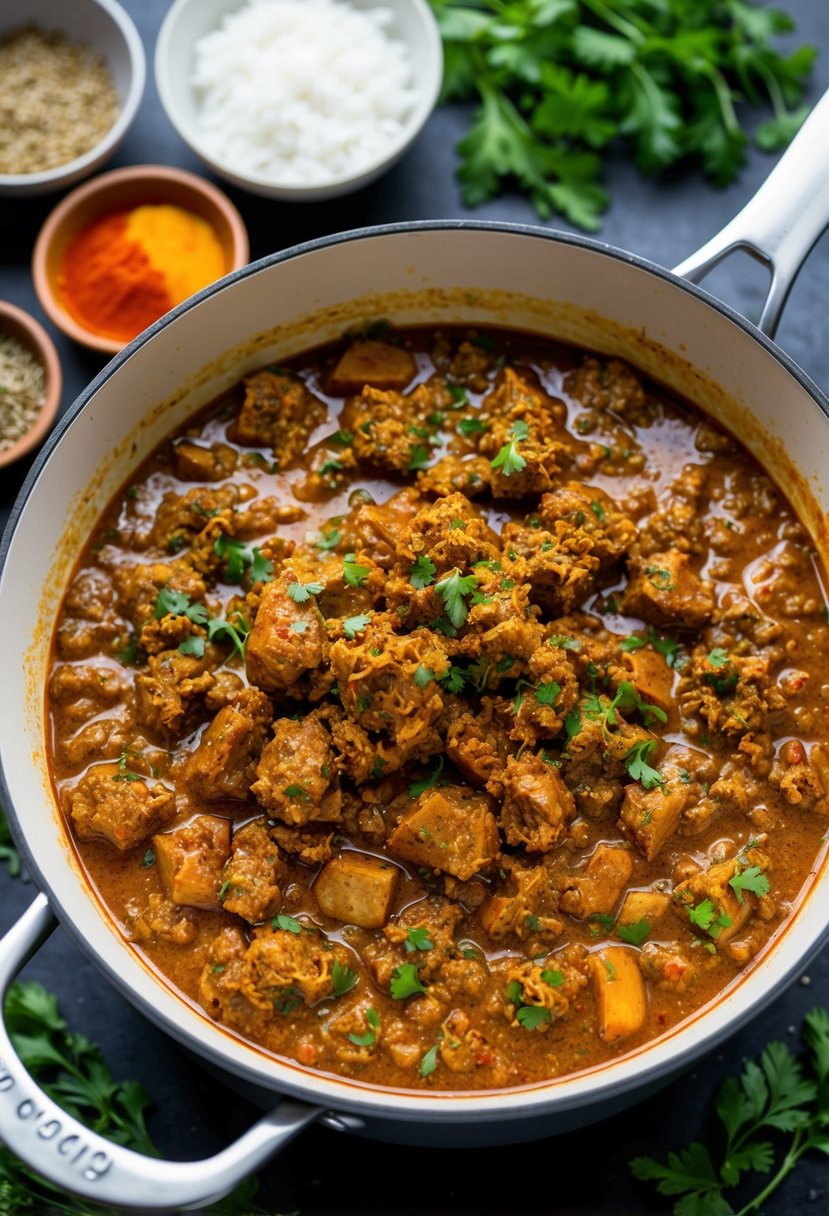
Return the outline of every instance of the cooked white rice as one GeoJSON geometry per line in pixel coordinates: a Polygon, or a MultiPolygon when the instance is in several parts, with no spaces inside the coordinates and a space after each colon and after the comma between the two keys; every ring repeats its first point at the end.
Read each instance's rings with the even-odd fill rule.
{"type": "Polygon", "coordinates": [[[246,6],[226,17],[221,26],[196,42],[192,81],[199,103],[199,139],[206,153],[232,170],[285,186],[312,186],[359,173],[384,154],[397,139],[416,101],[412,68],[406,47],[386,33],[393,16],[388,9],[359,10],[337,0],[250,0],[246,6]]]}

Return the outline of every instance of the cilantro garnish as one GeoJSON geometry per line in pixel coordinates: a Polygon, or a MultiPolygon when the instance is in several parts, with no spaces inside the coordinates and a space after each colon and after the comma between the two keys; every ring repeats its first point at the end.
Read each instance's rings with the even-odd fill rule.
{"type": "Polygon", "coordinates": [[[632,746],[625,756],[625,765],[632,780],[640,782],[646,791],[665,784],[665,778],[647,762],[656,745],[656,739],[640,741],[632,746]]]}
{"type": "Polygon", "coordinates": [[[271,926],[274,931],[279,930],[283,930],[291,933],[295,935],[300,935],[302,931],[302,926],[300,922],[286,913],[280,913],[271,921],[271,926]]]}
{"type": "Polygon", "coordinates": [[[288,585],[287,592],[290,598],[299,604],[307,602],[312,596],[316,596],[322,593],[324,589],[324,585],[319,582],[309,582],[304,584],[297,581],[293,581],[288,585]]]}
{"type": "Polygon", "coordinates": [[[466,684],[468,679],[467,672],[459,666],[451,665],[446,674],[440,677],[440,682],[449,693],[458,694],[462,691],[466,684]]]}
{"type": "Polygon", "coordinates": [[[419,781],[412,782],[409,786],[409,794],[411,798],[416,798],[427,790],[437,786],[444,766],[444,759],[442,755],[438,757],[435,767],[430,775],[426,778],[419,781]]]}
{"type": "Polygon", "coordinates": [[[553,681],[540,684],[535,690],[534,695],[537,702],[542,705],[547,706],[554,707],[555,703],[562,691],[560,685],[553,681]]]}
{"type": "Polygon", "coordinates": [[[235,540],[221,533],[214,542],[214,551],[218,557],[224,559],[224,576],[228,583],[236,584],[241,582],[246,571],[250,572],[251,583],[270,581],[273,574],[273,565],[255,545],[235,540]]]}
{"type": "MultiPolygon", "coordinates": [[[[324,550],[333,550],[340,542],[342,538],[341,532],[336,527],[326,532],[320,532],[315,542],[315,547],[324,550]]],[[[321,471],[325,472],[325,465],[321,471]]]]}
{"type": "Polygon", "coordinates": [[[357,982],[358,976],[352,969],[335,959],[332,969],[332,978],[333,992],[335,997],[339,997],[345,994],[352,989],[357,982]]]}
{"type": "Polygon", "coordinates": [[[436,571],[436,567],[432,561],[425,555],[419,555],[409,570],[409,580],[412,586],[416,589],[422,589],[428,586],[433,582],[436,571]]]}
{"type": "MultiPolygon", "coordinates": [[[[246,642],[251,630],[251,626],[240,611],[235,611],[233,615],[234,620],[227,619],[223,620],[212,618],[207,622],[208,639],[212,641],[219,639],[229,640],[233,648],[244,662],[246,651],[246,642]]],[[[180,650],[184,647],[180,646],[180,650]]]]}
{"type": "Polygon", "coordinates": [[[343,565],[343,578],[346,584],[353,588],[359,588],[371,572],[369,567],[357,563],[355,553],[346,553],[343,565]]]}
{"type": "Polygon", "coordinates": [[[415,471],[422,470],[428,467],[428,462],[430,454],[430,449],[425,445],[419,444],[413,446],[410,451],[410,458],[408,466],[409,471],[415,471]]]}
{"type": "Polygon", "coordinates": [[[484,433],[488,428],[488,424],[480,419],[473,417],[460,419],[457,426],[458,431],[466,438],[470,438],[474,435],[484,433]]]}
{"type": "Polygon", "coordinates": [[[490,463],[493,470],[500,470],[504,476],[508,477],[523,470],[526,466],[526,460],[518,451],[517,444],[529,437],[529,428],[526,422],[520,419],[513,424],[510,433],[510,440],[504,444],[490,463]]]}
{"type": "Polygon", "coordinates": [[[477,585],[478,581],[475,575],[461,576],[460,571],[456,569],[437,583],[435,589],[442,598],[446,608],[446,614],[453,627],[457,629],[461,628],[468,616],[468,607],[466,603],[466,598],[477,585]]]}
{"type": "Polygon", "coordinates": [[[759,866],[753,865],[743,870],[738,869],[729,881],[729,886],[734,890],[738,903],[742,905],[744,901],[744,892],[749,891],[760,897],[767,895],[770,889],[769,880],[759,866]]]}
{"type": "Polygon", "coordinates": [[[636,922],[624,924],[619,924],[616,931],[619,938],[628,944],[636,946],[641,946],[650,933],[651,926],[647,919],[644,918],[636,922]]]}
{"type": "Polygon", "coordinates": [[[184,616],[195,624],[202,625],[206,623],[208,615],[207,610],[204,605],[198,602],[192,603],[188,594],[165,587],[159,591],[153,611],[153,619],[160,619],[167,615],[184,616]]]}
{"type": "Polygon", "coordinates": [[[360,614],[343,620],[343,631],[346,637],[350,639],[355,639],[358,633],[365,629],[370,622],[371,618],[368,614],[360,614]]]}
{"type": "Polygon", "coordinates": [[[417,950],[427,951],[433,948],[434,944],[429,936],[429,929],[421,926],[408,929],[406,939],[404,943],[405,947],[408,952],[413,952],[417,950]]]}
{"type": "Polygon", "coordinates": [[[376,1041],[376,1032],[380,1025],[380,1019],[376,1010],[372,1006],[365,1011],[365,1020],[369,1028],[364,1034],[360,1035],[352,1033],[348,1034],[348,1039],[357,1046],[362,1046],[369,1047],[374,1045],[376,1041]]]}
{"type": "Polygon", "coordinates": [[[435,1070],[437,1066],[437,1060],[439,1045],[435,1043],[422,1057],[419,1064],[419,1073],[421,1077],[426,1077],[432,1074],[435,1070]]]}
{"type": "Polygon", "coordinates": [[[418,994],[425,993],[426,989],[418,977],[418,964],[410,963],[404,963],[395,968],[392,974],[390,984],[390,994],[394,999],[403,1000],[418,994]]]}

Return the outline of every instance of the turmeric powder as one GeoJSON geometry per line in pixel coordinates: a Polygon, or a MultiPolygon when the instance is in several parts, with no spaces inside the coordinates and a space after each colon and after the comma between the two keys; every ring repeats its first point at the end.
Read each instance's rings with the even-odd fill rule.
{"type": "Polygon", "coordinates": [[[226,256],[218,235],[205,219],[180,207],[167,204],[145,204],[126,212],[109,213],[79,232],[68,245],[58,276],[57,288],[62,304],[78,323],[101,336],[127,342],[169,310],[228,271],[226,256]]]}

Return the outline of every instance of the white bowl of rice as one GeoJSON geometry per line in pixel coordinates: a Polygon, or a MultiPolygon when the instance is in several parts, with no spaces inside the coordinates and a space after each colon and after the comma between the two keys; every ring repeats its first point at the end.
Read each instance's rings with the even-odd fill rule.
{"type": "Polygon", "coordinates": [[[156,82],[164,109],[182,139],[218,175],[249,192],[285,200],[308,201],[337,197],[365,186],[390,168],[408,149],[433,111],[442,82],[443,60],[439,30],[426,0],[174,0],[159,32],[155,55],[156,82]]]}

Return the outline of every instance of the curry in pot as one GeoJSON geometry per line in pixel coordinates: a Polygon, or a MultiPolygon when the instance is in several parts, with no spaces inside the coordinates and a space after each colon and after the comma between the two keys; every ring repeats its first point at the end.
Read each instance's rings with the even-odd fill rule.
{"type": "Polygon", "coordinates": [[[524,335],[487,331],[370,331],[251,375],[164,444],[138,471],[100,521],[73,575],[57,624],[48,697],[54,782],[84,870],[126,937],[178,991],[230,1031],[311,1068],[387,1087],[470,1090],[528,1085],[602,1063],[649,1042],[716,999],[770,942],[789,914],[819,854],[829,811],[826,615],[815,555],[805,531],[764,471],[713,422],[621,364],[524,335]]]}

